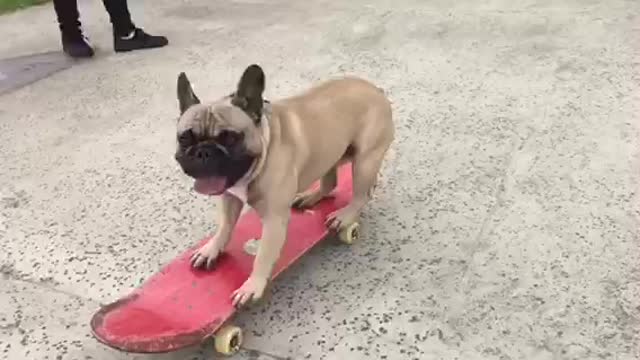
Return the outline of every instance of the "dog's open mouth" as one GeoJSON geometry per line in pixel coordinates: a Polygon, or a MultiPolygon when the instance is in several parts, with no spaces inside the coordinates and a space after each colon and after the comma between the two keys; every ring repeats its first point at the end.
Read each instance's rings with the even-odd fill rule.
{"type": "Polygon", "coordinates": [[[227,181],[226,177],[212,176],[213,177],[199,178],[195,179],[194,187],[195,191],[201,194],[208,195],[219,195],[223,193],[227,188],[227,181]]]}

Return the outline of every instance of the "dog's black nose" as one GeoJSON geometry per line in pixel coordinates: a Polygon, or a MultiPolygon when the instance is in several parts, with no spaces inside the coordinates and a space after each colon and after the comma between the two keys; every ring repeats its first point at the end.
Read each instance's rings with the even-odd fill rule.
{"type": "Polygon", "coordinates": [[[195,153],[195,157],[199,160],[203,161],[204,162],[208,161],[212,156],[212,149],[211,149],[207,147],[204,147],[197,149],[195,153]]]}

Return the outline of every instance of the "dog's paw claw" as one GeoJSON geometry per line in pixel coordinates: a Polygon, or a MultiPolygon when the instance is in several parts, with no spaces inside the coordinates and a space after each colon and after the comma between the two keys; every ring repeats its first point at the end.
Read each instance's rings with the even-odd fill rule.
{"type": "Polygon", "coordinates": [[[355,221],[356,217],[350,212],[346,209],[341,209],[328,215],[325,221],[325,225],[330,232],[336,233],[340,231],[343,227],[347,226],[355,221]]]}
{"type": "Polygon", "coordinates": [[[307,194],[301,194],[297,195],[292,204],[292,208],[299,210],[303,210],[308,208],[312,206],[312,202],[314,201],[313,197],[307,194]]]}
{"type": "Polygon", "coordinates": [[[297,210],[303,209],[303,205],[304,199],[301,197],[296,197],[293,202],[291,207],[294,209],[299,209],[297,210]]]}
{"type": "Polygon", "coordinates": [[[250,277],[243,283],[243,285],[232,293],[232,302],[233,306],[237,308],[241,307],[245,305],[249,302],[258,300],[262,297],[266,287],[268,281],[250,277]]]}
{"type": "Polygon", "coordinates": [[[191,263],[192,267],[197,268],[203,268],[207,270],[212,268],[218,256],[220,251],[216,249],[215,244],[212,243],[212,241],[209,241],[194,253],[191,258],[191,263]]]}
{"type": "Polygon", "coordinates": [[[317,191],[311,192],[301,193],[297,195],[292,203],[292,208],[299,210],[303,210],[308,209],[314,206],[319,202],[326,198],[330,197],[332,195],[326,195],[317,191]]]}
{"type": "Polygon", "coordinates": [[[329,230],[333,232],[338,230],[339,229],[341,222],[337,216],[336,212],[329,214],[325,221],[325,225],[329,230]]]}

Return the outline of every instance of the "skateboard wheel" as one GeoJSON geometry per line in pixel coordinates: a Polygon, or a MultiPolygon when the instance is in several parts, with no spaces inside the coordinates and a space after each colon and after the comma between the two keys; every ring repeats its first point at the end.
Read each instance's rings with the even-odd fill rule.
{"type": "Polygon", "coordinates": [[[343,243],[348,244],[352,244],[359,239],[359,223],[355,222],[344,228],[339,232],[339,238],[343,243]]]}
{"type": "Polygon", "coordinates": [[[242,344],[243,337],[241,328],[234,326],[225,326],[216,332],[214,339],[215,348],[218,353],[225,355],[232,355],[239,351],[242,344]]]}

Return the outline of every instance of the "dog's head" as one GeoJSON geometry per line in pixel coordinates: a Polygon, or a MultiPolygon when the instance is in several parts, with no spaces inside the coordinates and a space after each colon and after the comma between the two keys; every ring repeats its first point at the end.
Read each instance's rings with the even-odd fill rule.
{"type": "Polygon", "coordinates": [[[265,76],[259,65],[251,65],[243,73],[234,93],[207,104],[202,104],[194,92],[186,75],[182,72],[178,77],[177,86],[180,114],[177,126],[177,149],[175,157],[184,172],[196,180],[194,187],[197,192],[208,195],[219,195],[232,186],[250,170],[254,162],[261,156],[262,146],[260,125],[264,102],[262,96],[265,86],[265,76]]]}

